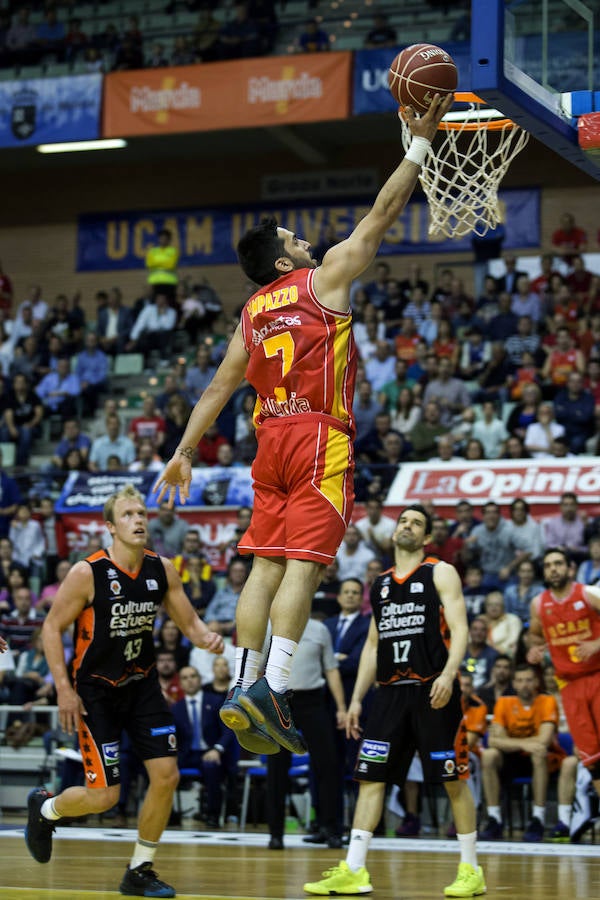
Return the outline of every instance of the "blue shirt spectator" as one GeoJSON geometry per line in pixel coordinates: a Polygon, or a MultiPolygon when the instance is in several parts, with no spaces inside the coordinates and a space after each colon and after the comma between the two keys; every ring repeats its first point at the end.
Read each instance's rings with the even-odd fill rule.
{"type": "Polygon", "coordinates": [[[46,408],[55,413],[63,413],[67,410],[73,410],[73,398],[79,396],[81,389],[80,381],[77,375],[69,371],[70,361],[63,358],[58,360],[57,370],[47,374],[36,388],[37,393],[46,408]]]}
{"type": "Polygon", "coordinates": [[[311,53],[316,52],[327,52],[330,48],[330,40],[329,36],[324,30],[320,28],[317,20],[311,19],[306,22],[304,31],[300,36],[298,40],[299,48],[301,52],[311,53]]]}
{"type": "Polygon", "coordinates": [[[79,423],[77,419],[68,419],[64,422],[63,431],[63,436],[55,448],[52,459],[53,464],[57,466],[61,466],[64,459],[70,451],[75,449],[80,451],[87,460],[92,442],[88,436],[81,433],[79,423]]]}
{"type": "Polygon", "coordinates": [[[96,386],[104,384],[107,380],[109,372],[109,364],[107,355],[98,347],[98,341],[97,336],[93,333],[89,333],[86,337],[86,347],[79,355],[77,361],[75,370],[84,388],[89,384],[96,386]]]}
{"type": "Polygon", "coordinates": [[[118,414],[109,414],[106,418],[106,434],[95,439],[90,450],[89,467],[91,471],[106,471],[109,457],[116,454],[125,470],[136,458],[135,444],[127,437],[120,434],[121,425],[118,414]]]}
{"type": "Polygon", "coordinates": [[[216,367],[210,364],[210,352],[207,346],[201,345],[197,348],[195,365],[189,368],[186,374],[185,385],[190,403],[195,404],[212,380],[216,372],[216,367]]]}

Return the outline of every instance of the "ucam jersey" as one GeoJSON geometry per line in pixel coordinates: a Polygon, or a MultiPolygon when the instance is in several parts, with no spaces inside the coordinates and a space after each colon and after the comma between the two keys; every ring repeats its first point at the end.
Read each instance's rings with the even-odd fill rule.
{"type": "Polygon", "coordinates": [[[94,593],[92,602],[82,610],[75,622],[73,671],[76,684],[84,682],[119,687],[146,676],[155,665],[155,651],[153,639],[153,628],[157,612],[168,589],[167,576],[160,556],[145,549],[141,568],[136,574],[118,567],[104,549],[86,558],[91,567],[94,580],[94,593]]]}
{"type": "Polygon", "coordinates": [[[450,632],[445,620],[442,603],[433,580],[435,565],[440,561],[434,557],[426,557],[414,570],[403,577],[398,577],[392,569],[378,576],[371,589],[371,604],[379,636],[376,679],[379,684],[431,682],[440,674],[447,662],[450,632]]]}
{"type": "Polygon", "coordinates": [[[325,414],[336,418],[353,438],[355,430],[352,406],[356,376],[357,354],[353,336],[351,313],[339,313],[323,306],[318,300],[313,285],[315,269],[299,269],[285,275],[253,295],[243,307],[241,322],[244,345],[250,357],[245,377],[258,393],[254,419],[257,426],[266,420],[312,413],[325,414]]]}
{"type": "Polygon", "coordinates": [[[550,590],[543,591],[536,600],[535,604],[554,667],[559,678],[569,681],[581,676],[600,671],[600,654],[596,653],[587,660],[579,660],[577,653],[577,645],[579,641],[596,640],[600,638],[600,615],[588,601],[584,593],[585,587],[582,583],[574,582],[569,596],[561,600],[557,600],[550,590]]]}

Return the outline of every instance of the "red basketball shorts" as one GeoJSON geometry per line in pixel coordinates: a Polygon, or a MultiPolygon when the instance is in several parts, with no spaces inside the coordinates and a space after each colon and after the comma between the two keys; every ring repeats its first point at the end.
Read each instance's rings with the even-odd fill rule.
{"type": "Polygon", "coordinates": [[[595,672],[575,679],[566,683],[561,692],[565,714],[574,743],[581,755],[581,760],[585,766],[591,766],[600,761],[600,672],[595,672]]]}
{"type": "Polygon", "coordinates": [[[314,561],[327,564],[334,559],[351,517],[354,498],[353,482],[354,462],[352,441],[331,416],[317,414],[267,421],[258,428],[258,450],[252,469],[255,502],[250,526],[238,545],[239,553],[314,561]]]}

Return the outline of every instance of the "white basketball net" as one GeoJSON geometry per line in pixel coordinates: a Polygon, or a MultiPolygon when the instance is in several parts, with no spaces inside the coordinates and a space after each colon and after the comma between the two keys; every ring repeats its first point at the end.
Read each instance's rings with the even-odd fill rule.
{"type": "MultiPolygon", "coordinates": [[[[469,102],[468,108],[460,114],[461,121],[441,122],[442,143],[429,153],[422,167],[419,178],[428,201],[430,212],[429,235],[446,235],[451,239],[473,233],[481,237],[491,228],[495,228],[502,219],[498,197],[499,186],[512,161],[528,142],[530,135],[519,126],[497,113],[496,122],[483,102],[469,102]]],[[[402,141],[406,152],[411,141],[411,131],[402,119],[402,141]]]]}

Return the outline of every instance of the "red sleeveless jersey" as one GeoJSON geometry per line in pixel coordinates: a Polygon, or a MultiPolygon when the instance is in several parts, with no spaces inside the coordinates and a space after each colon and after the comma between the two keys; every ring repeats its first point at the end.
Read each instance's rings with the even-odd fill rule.
{"type": "Polygon", "coordinates": [[[556,600],[550,590],[546,590],[541,594],[537,605],[538,613],[549,649],[550,654],[557,676],[568,681],[600,670],[600,655],[596,654],[588,660],[580,661],[577,656],[577,642],[584,640],[594,640],[600,638],[600,616],[584,596],[584,584],[575,582],[568,597],[561,601],[556,600]]]}
{"type": "Polygon", "coordinates": [[[326,308],[319,302],[313,287],[314,269],[299,269],[285,275],[254,294],[247,302],[242,310],[241,325],[245,347],[250,357],[245,377],[258,393],[254,422],[258,427],[264,420],[314,413],[329,415],[339,420],[353,438],[355,430],[352,406],[356,376],[357,354],[353,336],[351,313],[342,314],[326,308]]]}

